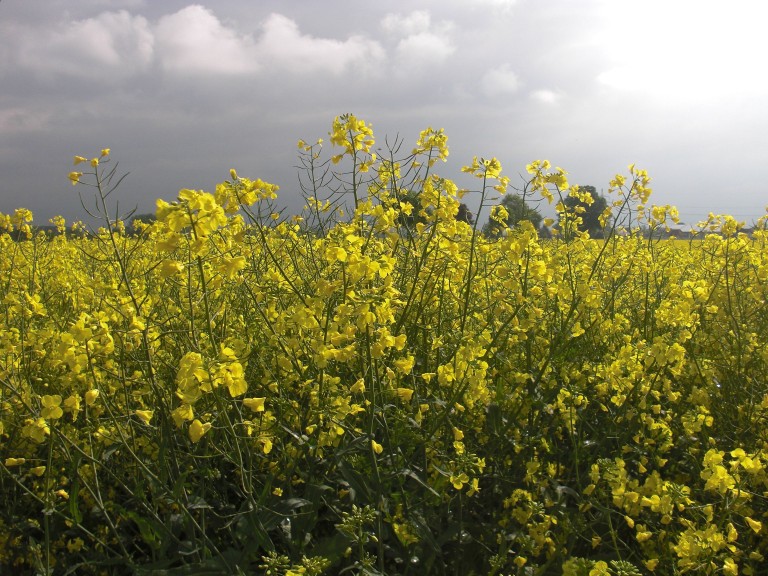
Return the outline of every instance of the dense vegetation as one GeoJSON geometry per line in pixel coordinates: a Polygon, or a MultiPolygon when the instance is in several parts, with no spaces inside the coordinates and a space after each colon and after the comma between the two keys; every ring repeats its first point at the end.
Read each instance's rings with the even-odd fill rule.
{"type": "Polygon", "coordinates": [[[748,238],[731,217],[713,217],[699,242],[655,241],[634,232],[640,225],[658,230],[674,218],[674,208],[649,206],[649,176],[635,167],[611,181],[598,241],[580,229],[580,209],[593,197],[543,161],[529,164],[526,190],[553,203],[559,214],[558,235],[543,241],[526,219],[507,229],[508,215],[498,201],[509,185],[497,160],[476,159],[464,169],[478,181],[477,201],[494,207],[493,218],[504,233],[483,236],[476,220],[457,217],[464,192],[431,171],[449,153],[443,131],[424,130],[412,154],[377,158],[369,126],[350,115],[335,119],[330,141],[341,152],[326,161],[320,143],[299,143],[307,205],[303,216],[285,218],[273,208],[277,186],[233,174],[212,193],[183,189],[174,203],[158,201],[155,221],[126,232],[124,223],[109,216],[119,176],[105,151],[69,178],[96,198],[103,227],[83,236],[33,234],[27,210],[0,219],[0,437],[0,568],[47,574],[545,574],[590,575],[759,573],[767,553],[768,431],[768,236],[761,229],[748,238]]]}

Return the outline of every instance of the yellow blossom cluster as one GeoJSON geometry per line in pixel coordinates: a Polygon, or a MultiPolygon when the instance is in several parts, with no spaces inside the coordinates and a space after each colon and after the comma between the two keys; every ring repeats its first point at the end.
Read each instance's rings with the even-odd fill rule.
{"type": "MultiPolygon", "coordinates": [[[[675,208],[649,206],[650,177],[635,166],[613,179],[603,241],[580,234],[543,240],[528,222],[494,239],[459,217],[464,191],[430,170],[449,155],[443,130],[425,129],[409,156],[377,158],[371,126],[350,114],[333,120],[330,142],[344,151],[325,166],[349,156],[353,172],[340,171],[325,194],[323,180],[305,182],[306,213],[285,219],[274,205],[278,186],[232,173],[213,193],[183,189],[174,202],[157,201],[156,223],[129,227],[105,211],[102,228],[84,233],[55,218],[56,236],[35,231],[29,210],[0,218],[0,568],[53,573],[161,570],[266,574],[397,573],[410,563],[438,573],[528,574],[553,570],[568,574],[761,574],[766,562],[768,502],[768,235],[763,227],[748,237],[733,218],[712,215],[693,242],[644,238],[637,226],[662,227],[677,217],[675,208]]],[[[590,196],[544,160],[530,163],[528,187],[568,218],[567,196],[587,202],[590,196]]],[[[464,171],[482,181],[481,200],[509,189],[499,160],[474,158],[464,171]]],[[[107,149],[69,177],[74,184],[91,183],[100,194],[111,152],[107,149]]],[[[300,153],[308,168],[322,162],[322,145],[300,142],[300,153]]]]}

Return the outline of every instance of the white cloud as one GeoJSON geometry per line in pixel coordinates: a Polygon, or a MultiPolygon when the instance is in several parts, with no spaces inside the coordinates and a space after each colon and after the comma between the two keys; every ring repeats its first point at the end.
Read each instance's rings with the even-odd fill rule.
{"type": "Polygon", "coordinates": [[[615,89],[631,89],[635,84],[642,85],[642,81],[638,82],[639,80],[629,67],[614,67],[599,74],[596,79],[598,83],[615,89]]]}
{"type": "Polygon", "coordinates": [[[631,35],[648,39],[644,42],[616,42],[611,33],[595,37],[607,58],[603,71],[597,77],[598,83],[606,87],[643,94],[664,102],[715,101],[747,93],[764,94],[768,91],[766,75],[760,73],[768,44],[764,30],[764,23],[768,13],[768,4],[747,1],[748,11],[714,0],[702,0],[694,5],[690,2],[670,2],[663,0],[645,0],[640,7],[634,3],[600,0],[598,21],[605,30],[626,30],[631,35]]]}
{"type": "Polygon", "coordinates": [[[434,24],[428,11],[414,11],[407,15],[395,14],[389,14],[383,19],[381,24],[384,30],[395,36],[401,37],[396,46],[397,68],[408,70],[424,67],[443,62],[456,51],[451,39],[454,27],[452,22],[444,21],[434,24]]]}
{"type": "Polygon", "coordinates": [[[489,97],[493,97],[512,94],[518,91],[520,87],[520,81],[518,76],[511,68],[509,64],[503,64],[486,72],[481,79],[481,87],[484,93],[489,97]]]}
{"type": "Polygon", "coordinates": [[[238,74],[256,72],[259,67],[255,45],[251,38],[238,34],[233,30],[224,26],[211,11],[199,5],[191,5],[173,14],[160,18],[156,27],[156,40],[158,57],[163,68],[176,72],[196,74],[201,73],[238,74]]]}
{"type": "MultiPolygon", "coordinates": [[[[144,16],[132,15],[126,10],[103,12],[91,18],[65,21],[52,33],[46,28],[0,26],[0,33],[11,41],[0,44],[0,69],[18,67],[47,81],[58,75],[97,79],[104,84],[150,70],[155,64],[163,71],[183,76],[218,75],[251,75],[267,69],[286,75],[303,75],[314,73],[339,75],[351,69],[364,72],[379,69],[386,59],[386,53],[380,43],[360,35],[353,35],[343,40],[315,37],[302,33],[296,22],[280,14],[270,14],[256,34],[242,33],[221,21],[213,11],[199,4],[192,4],[150,23],[144,16]]],[[[431,53],[439,52],[443,47],[430,42],[431,38],[415,37],[412,42],[427,41],[418,49],[431,53]]]]}
{"type": "Polygon", "coordinates": [[[325,72],[338,75],[351,68],[370,70],[377,66],[385,57],[384,51],[379,43],[358,35],[352,36],[344,41],[333,39],[312,37],[301,33],[296,22],[280,14],[271,14],[263,25],[263,33],[257,45],[257,53],[264,63],[274,68],[293,73],[325,72]]]}
{"type": "Polygon", "coordinates": [[[431,17],[428,11],[424,10],[412,11],[409,15],[405,15],[391,13],[386,15],[382,22],[382,28],[387,32],[403,36],[408,36],[428,32],[431,24],[431,17]]]}
{"type": "Polygon", "coordinates": [[[17,107],[5,109],[0,110],[0,133],[5,134],[32,132],[41,130],[48,127],[49,113],[35,113],[28,109],[17,107]]]}
{"type": "Polygon", "coordinates": [[[274,13],[265,20],[259,38],[241,34],[223,25],[211,11],[201,6],[193,5],[161,19],[157,27],[158,53],[164,68],[189,73],[247,74],[269,69],[285,74],[329,73],[338,75],[352,67],[365,70],[375,67],[384,57],[384,51],[378,43],[359,36],[352,36],[344,41],[326,38],[318,38],[302,34],[297,23],[288,17],[274,13]]]}
{"type": "Polygon", "coordinates": [[[145,6],[145,0],[92,0],[91,3],[94,9],[107,9],[111,10],[124,9],[137,9],[145,6]]]}
{"type": "Polygon", "coordinates": [[[542,89],[531,92],[530,96],[532,100],[546,104],[554,105],[559,103],[562,98],[562,93],[546,89],[542,89]]]}
{"type": "Polygon", "coordinates": [[[125,77],[143,69],[151,62],[153,54],[153,36],[147,21],[143,16],[134,16],[122,10],[118,12],[105,12],[93,18],[67,22],[55,32],[42,34],[37,30],[29,28],[17,31],[19,62],[25,69],[44,74],[69,74],[77,76],[98,77],[103,74],[112,77],[125,77]]]}
{"type": "Polygon", "coordinates": [[[471,0],[471,4],[488,5],[505,10],[510,10],[513,6],[517,4],[518,0],[471,0]]]}
{"type": "Polygon", "coordinates": [[[405,61],[411,64],[426,64],[442,62],[456,50],[447,39],[432,33],[422,33],[410,36],[400,41],[397,48],[397,53],[400,60],[405,61]]]}

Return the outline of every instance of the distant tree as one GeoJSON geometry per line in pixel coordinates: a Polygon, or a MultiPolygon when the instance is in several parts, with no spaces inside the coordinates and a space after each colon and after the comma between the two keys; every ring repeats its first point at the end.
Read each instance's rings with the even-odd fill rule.
{"type": "Polygon", "coordinates": [[[456,215],[456,220],[464,222],[470,225],[474,225],[474,218],[472,214],[469,210],[466,204],[461,203],[459,207],[458,211],[456,215]]]}
{"type": "Polygon", "coordinates": [[[144,214],[138,214],[133,216],[130,221],[131,225],[139,221],[144,223],[149,224],[156,221],[156,215],[153,213],[146,213],[144,214]]]}
{"type": "MultiPolygon", "coordinates": [[[[506,210],[508,214],[506,223],[509,228],[513,228],[522,221],[530,221],[536,230],[539,230],[543,218],[538,210],[528,205],[521,196],[514,194],[506,194],[500,203],[506,210]]],[[[490,218],[483,228],[485,234],[492,237],[498,237],[502,232],[504,227],[498,222],[490,218]]]]}
{"type": "MultiPolygon", "coordinates": [[[[423,214],[418,192],[407,190],[403,190],[398,194],[398,198],[401,203],[407,203],[411,205],[410,215],[401,211],[397,218],[399,225],[411,229],[413,229],[417,223],[427,221],[423,214]]],[[[464,222],[470,225],[474,224],[474,219],[473,215],[466,204],[461,203],[455,216],[455,220],[464,222]]]]}
{"type": "Polygon", "coordinates": [[[603,238],[604,228],[598,220],[607,207],[607,201],[605,197],[598,194],[594,186],[582,186],[578,189],[583,193],[587,193],[593,198],[593,202],[589,205],[573,196],[569,196],[564,199],[565,206],[572,212],[581,217],[582,222],[578,225],[578,230],[582,232],[588,232],[591,238],[603,238]],[[577,210],[577,208],[583,208],[583,210],[577,210]]]}
{"type": "Polygon", "coordinates": [[[410,230],[414,230],[417,223],[426,221],[424,217],[421,213],[421,205],[418,192],[411,190],[400,190],[398,194],[398,199],[402,205],[403,203],[410,204],[411,209],[409,214],[401,210],[397,218],[398,225],[410,230]]]}
{"type": "Polygon", "coordinates": [[[133,215],[128,223],[127,228],[128,233],[132,234],[136,232],[136,225],[139,221],[145,224],[150,224],[156,221],[156,215],[152,213],[146,213],[144,214],[139,214],[133,215]]]}

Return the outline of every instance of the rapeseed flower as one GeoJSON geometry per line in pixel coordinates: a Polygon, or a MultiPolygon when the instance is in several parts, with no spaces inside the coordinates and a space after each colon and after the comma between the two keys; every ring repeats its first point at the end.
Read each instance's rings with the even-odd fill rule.
{"type": "Polygon", "coordinates": [[[190,424],[188,432],[190,438],[193,443],[198,443],[202,437],[204,435],[211,429],[212,425],[210,422],[203,423],[198,419],[196,419],[190,424]]]}

